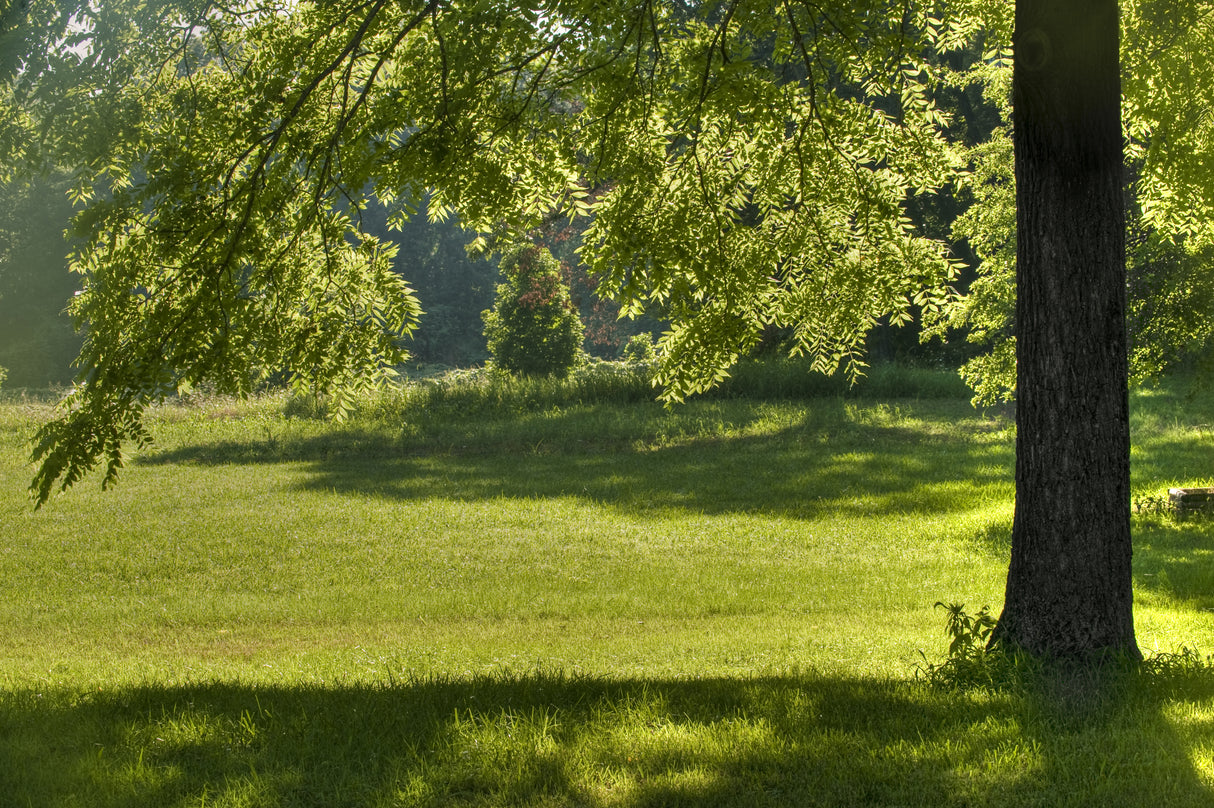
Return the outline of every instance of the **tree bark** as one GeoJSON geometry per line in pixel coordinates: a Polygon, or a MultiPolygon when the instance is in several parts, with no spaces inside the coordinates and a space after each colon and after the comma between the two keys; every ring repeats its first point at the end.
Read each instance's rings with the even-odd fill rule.
{"type": "Polygon", "coordinates": [[[1114,653],[1140,659],[1132,621],[1131,539],[1129,517],[1129,444],[1125,317],[1125,231],[1117,1],[1113,0],[1017,0],[1016,8],[1014,91],[1014,135],[1018,209],[1017,400],[1016,502],[1005,603],[994,642],[1044,657],[1085,659],[1114,653]]]}

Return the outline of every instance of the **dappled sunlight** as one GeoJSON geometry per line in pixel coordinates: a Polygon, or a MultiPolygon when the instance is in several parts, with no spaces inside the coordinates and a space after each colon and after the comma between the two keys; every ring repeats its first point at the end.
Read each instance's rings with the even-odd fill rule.
{"type": "Polygon", "coordinates": [[[1158,436],[1133,445],[1131,452],[1131,465],[1135,494],[1140,497],[1147,496],[1166,497],[1170,487],[1202,487],[1214,485],[1214,438],[1198,439],[1170,432],[1165,436],[1158,436]]]}
{"type": "Polygon", "coordinates": [[[1118,795],[1149,796],[1154,805],[1202,805],[1214,798],[1207,770],[1214,733],[1208,709],[1131,694],[1102,699],[1100,713],[1076,711],[1033,695],[949,695],[904,682],[807,674],[694,679],[600,679],[551,673],[422,679],[353,686],[246,686],[236,683],[133,686],[105,694],[17,691],[0,696],[0,719],[9,730],[0,737],[0,786],[14,799],[36,795],[41,804],[55,804],[87,783],[109,799],[94,808],[165,805],[224,798],[246,805],[341,804],[357,805],[535,801],[596,806],[754,806],[883,804],[988,805],[1039,804],[1060,793],[1081,794],[1116,805],[1118,795]],[[37,779],[47,770],[60,773],[54,782],[37,779]]]}
{"type": "Polygon", "coordinates": [[[1133,437],[1131,459],[1134,490],[1136,496],[1166,496],[1168,487],[1205,486],[1214,484],[1214,399],[1211,388],[1191,380],[1177,379],[1168,381],[1158,387],[1136,390],[1131,399],[1131,428],[1133,437]]]}
{"type": "Polygon", "coordinates": [[[303,462],[310,469],[302,488],[404,500],[516,498],[573,496],[624,509],[677,509],[708,513],[761,511],[805,518],[833,515],[934,514],[969,509],[979,500],[1011,497],[1011,443],[1006,431],[982,432],[983,420],[971,412],[973,423],[958,425],[953,408],[866,406],[827,400],[806,405],[711,403],[689,407],[678,418],[648,407],[637,407],[623,420],[617,408],[580,407],[571,411],[530,414],[504,421],[466,422],[443,440],[388,436],[351,427],[334,434],[183,446],[156,451],[139,461],[145,464],[303,462]]]}
{"type": "Polygon", "coordinates": [[[1214,521],[1202,518],[1180,521],[1170,517],[1147,517],[1134,519],[1134,572],[1136,588],[1150,599],[1185,609],[1214,613],[1214,521]]]}
{"type": "MultiPolygon", "coordinates": [[[[20,540],[0,548],[11,595],[4,616],[12,626],[0,676],[0,792],[51,806],[87,789],[101,808],[227,802],[234,805],[533,804],[603,806],[1040,805],[1061,793],[1090,795],[1092,804],[1116,804],[1123,794],[1149,804],[1206,806],[1214,799],[1209,772],[1214,752],[1213,683],[1107,699],[1088,712],[1027,693],[940,693],[915,680],[916,666],[938,658],[947,646],[935,600],[999,609],[1012,519],[1012,435],[1007,419],[988,418],[954,401],[875,404],[827,400],[792,403],[706,401],[668,413],[657,407],[583,406],[460,423],[430,433],[381,420],[343,424],[286,419],[259,408],[251,418],[167,418],[161,443],[136,459],[114,491],[76,490],[36,514],[11,501],[0,518],[20,540]]],[[[1175,652],[1177,639],[1214,649],[1211,522],[1134,516],[1136,616],[1143,651],[1175,652]]],[[[1136,479],[1176,458],[1165,429],[1142,440],[1136,479]]],[[[0,471],[14,482],[27,473],[13,450],[0,471]]]]}
{"type": "Polygon", "coordinates": [[[1214,648],[1214,621],[1210,613],[1180,604],[1141,588],[1136,588],[1134,616],[1136,634],[1140,650],[1148,656],[1175,653],[1186,647],[1200,650],[1205,653],[1214,648]]]}

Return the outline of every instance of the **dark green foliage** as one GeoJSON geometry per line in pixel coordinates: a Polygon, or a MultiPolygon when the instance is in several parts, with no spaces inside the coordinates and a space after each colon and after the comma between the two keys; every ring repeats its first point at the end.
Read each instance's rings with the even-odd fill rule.
{"type": "Polygon", "coordinates": [[[466,367],[484,362],[487,358],[481,312],[492,304],[497,268],[492,262],[469,255],[465,245],[473,237],[459,226],[457,219],[431,220],[427,206],[420,206],[417,215],[397,216],[391,227],[388,222],[390,211],[377,201],[363,213],[362,225],[367,232],[384,242],[396,245],[393,268],[414,289],[424,311],[407,345],[412,361],[466,367]]]}
{"type": "Polygon", "coordinates": [[[67,259],[68,245],[63,235],[71,217],[71,208],[65,193],[67,182],[61,174],[24,183],[15,182],[0,187],[0,364],[8,369],[10,385],[20,387],[42,387],[65,384],[72,379],[72,364],[82,342],[64,310],[83,280],[69,271],[67,259]]]}
{"type": "Polygon", "coordinates": [[[571,297],[584,326],[583,349],[587,356],[610,360],[623,357],[622,349],[634,336],[643,335],[650,338],[666,329],[669,324],[661,321],[661,306],[649,306],[644,313],[633,312],[631,316],[623,317],[618,302],[612,299],[609,289],[600,288],[601,278],[591,273],[581,259],[582,235],[587,223],[583,219],[556,219],[547,221],[532,234],[536,244],[549,249],[560,264],[561,276],[568,285],[571,297]]]}
{"type": "Polygon", "coordinates": [[[510,250],[501,260],[500,270],[505,282],[498,286],[494,308],[483,313],[488,348],[498,367],[510,373],[528,376],[567,375],[578,360],[583,331],[581,320],[571,301],[569,290],[561,277],[559,264],[547,249],[528,246],[510,250]]]}

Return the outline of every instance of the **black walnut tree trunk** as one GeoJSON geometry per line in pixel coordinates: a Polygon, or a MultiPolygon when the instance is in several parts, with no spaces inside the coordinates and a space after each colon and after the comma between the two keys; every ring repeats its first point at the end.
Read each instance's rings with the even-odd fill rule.
{"type": "Polygon", "coordinates": [[[1042,657],[1086,659],[1111,653],[1140,658],[1133,629],[1129,489],[1129,438],[1126,354],[1123,166],[1117,0],[1017,0],[1015,25],[1014,132],[1018,222],[1016,334],[1018,347],[1016,500],[1006,598],[995,641],[1042,657]]]}

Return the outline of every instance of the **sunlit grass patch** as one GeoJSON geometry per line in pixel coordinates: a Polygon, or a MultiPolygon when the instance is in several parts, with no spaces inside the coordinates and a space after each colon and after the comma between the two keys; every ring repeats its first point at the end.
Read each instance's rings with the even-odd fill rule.
{"type": "MultiPolygon", "coordinates": [[[[115,489],[103,494],[89,481],[34,513],[26,499],[25,438],[46,410],[38,401],[0,405],[0,747],[0,794],[33,805],[564,805],[1204,805],[1210,802],[1214,686],[1201,668],[1114,693],[1088,713],[1028,692],[939,691],[916,679],[916,668],[946,647],[937,600],[999,610],[1011,531],[1013,428],[1007,416],[973,411],[963,398],[703,399],[669,411],[649,400],[611,403],[568,399],[554,386],[542,407],[523,396],[466,413],[418,414],[390,398],[370,401],[344,424],[285,414],[286,398],[271,395],[248,403],[203,399],[153,412],[157,443],[134,460],[115,489]]],[[[1134,516],[1138,637],[1148,654],[1213,646],[1208,522],[1134,516]]],[[[1192,428],[1214,415],[1160,393],[1135,401],[1135,492],[1200,480],[1206,437],[1192,428]]]]}

